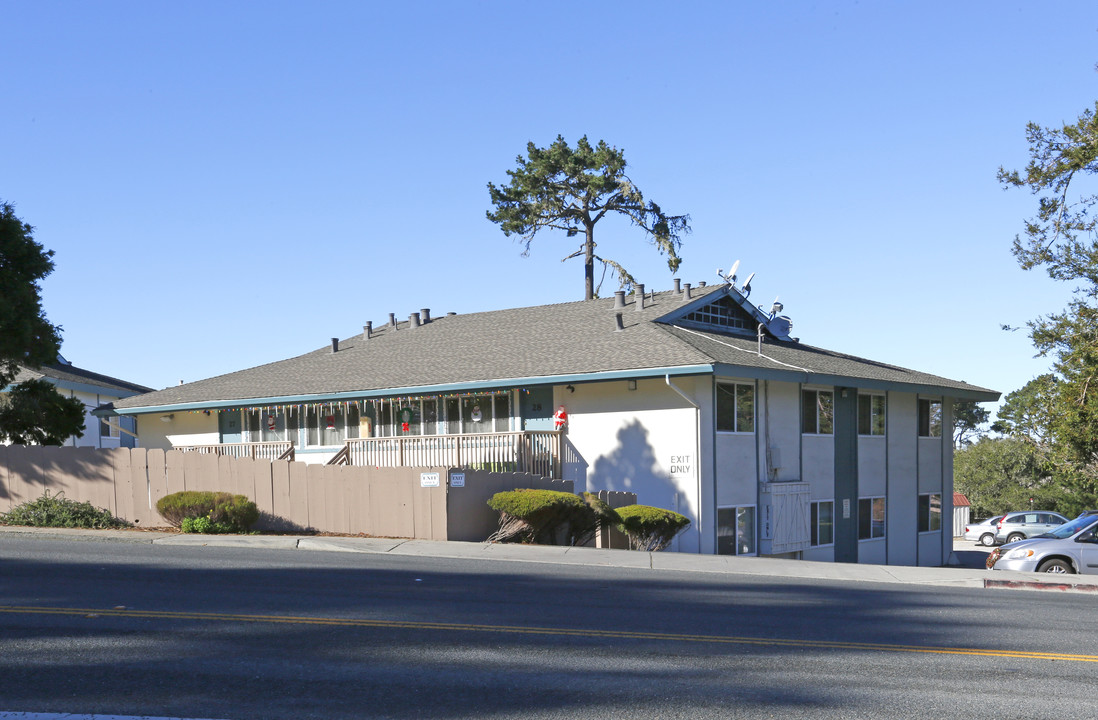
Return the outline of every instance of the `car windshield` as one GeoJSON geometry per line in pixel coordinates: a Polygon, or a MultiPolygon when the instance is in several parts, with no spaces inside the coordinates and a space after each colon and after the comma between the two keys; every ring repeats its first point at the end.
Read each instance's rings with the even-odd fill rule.
{"type": "Polygon", "coordinates": [[[1083,516],[1070,521],[1044,534],[1044,536],[1052,537],[1060,539],[1065,539],[1074,535],[1083,529],[1088,527],[1098,522],[1098,516],[1083,516]]]}

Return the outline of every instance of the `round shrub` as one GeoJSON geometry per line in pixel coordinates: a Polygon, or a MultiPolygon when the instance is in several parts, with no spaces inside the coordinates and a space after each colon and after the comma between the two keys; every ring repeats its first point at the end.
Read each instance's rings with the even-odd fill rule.
{"type": "Polygon", "coordinates": [[[487,502],[491,508],[500,512],[500,528],[488,538],[488,542],[516,542],[550,544],[571,543],[574,534],[570,530],[575,526],[583,523],[583,519],[592,513],[587,503],[575,494],[557,491],[533,489],[519,489],[495,494],[487,502]]]}
{"type": "Polygon", "coordinates": [[[631,547],[636,550],[657,551],[665,549],[677,535],[689,526],[690,520],[679,513],[646,505],[631,505],[616,509],[619,519],[618,528],[629,537],[631,547]]]}
{"type": "Polygon", "coordinates": [[[87,502],[78,502],[65,498],[63,491],[51,496],[47,489],[41,498],[17,506],[7,513],[0,514],[0,524],[42,527],[55,527],[101,529],[129,527],[131,523],[115,517],[106,509],[96,508],[87,502]]]}
{"type": "Polygon", "coordinates": [[[183,491],[165,496],[157,502],[157,511],[168,522],[186,532],[217,533],[215,532],[236,533],[247,532],[260,516],[257,506],[245,496],[223,492],[201,491],[183,491]]]}

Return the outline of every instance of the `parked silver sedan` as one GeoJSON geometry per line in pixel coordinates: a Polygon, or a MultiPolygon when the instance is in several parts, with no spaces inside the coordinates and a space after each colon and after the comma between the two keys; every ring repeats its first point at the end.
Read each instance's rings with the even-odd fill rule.
{"type": "Polygon", "coordinates": [[[997,570],[1037,571],[1045,573],[1098,574],[1098,515],[1083,515],[1040,536],[1008,544],[994,550],[988,555],[987,568],[997,570]]]}
{"type": "Polygon", "coordinates": [[[1010,512],[999,520],[996,538],[999,543],[1009,543],[1043,534],[1067,522],[1067,518],[1057,513],[1040,511],[1010,512]]]}
{"type": "Polygon", "coordinates": [[[1000,515],[965,526],[964,538],[969,541],[990,547],[996,544],[997,523],[1004,516],[1000,515]]]}

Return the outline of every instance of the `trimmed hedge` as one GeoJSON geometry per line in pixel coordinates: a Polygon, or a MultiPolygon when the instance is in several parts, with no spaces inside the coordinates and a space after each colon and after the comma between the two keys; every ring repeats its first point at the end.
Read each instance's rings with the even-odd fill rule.
{"type": "Polygon", "coordinates": [[[0,524],[40,527],[52,527],[106,529],[130,527],[131,523],[113,516],[108,510],[94,507],[88,502],[79,502],[65,498],[63,491],[51,496],[48,490],[39,499],[27,502],[13,508],[10,512],[0,514],[0,524]]]}
{"type": "Polygon", "coordinates": [[[246,533],[259,518],[258,506],[245,496],[223,492],[201,491],[182,491],[165,496],[157,502],[157,512],[169,523],[185,532],[210,533],[246,533]]]}
{"type": "Polygon", "coordinates": [[[629,537],[631,547],[635,550],[657,551],[664,550],[676,536],[690,525],[690,520],[679,513],[646,505],[631,505],[616,509],[619,520],[617,527],[629,537]]]}
{"type": "Polygon", "coordinates": [[[590,541],[602,526],[619,522],[615,511],[593,493],[585,493],[581,496],[566,492],[532,489],[518,489],[499,493],[489,499],[488,505],[500,513],[500,528],[487,539],[491,542],[519,542],[524,543],[582,545],[590,541]]]}

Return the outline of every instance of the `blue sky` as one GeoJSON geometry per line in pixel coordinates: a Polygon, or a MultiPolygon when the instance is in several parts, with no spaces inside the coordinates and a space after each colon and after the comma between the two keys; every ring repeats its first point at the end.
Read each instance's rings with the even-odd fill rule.
{"type": "MultiPolygon", "coordinates": [[[[502,184],[529,140],[543,147],[556,137],[602,139],[625,151],[629,175],[649,199],[692,218],[678,277],[696,285],[739,258],[741,278],[755,271],[753,300],[766,307],[778,295],[802,342],[1010,392],[1047,368],[1023,333],[1000,329],[1063,308],[1071,288],[1017,267],[1009,246],[1036,202],[1025,191],[1001,189],[995,171],[1026,164],[1025,122],[1053,125],[1074,120],[1098,98],[1098,7],[1092,2],[628,2],[481,3],[0,1],[7,28],[1,48],[0,195],[55,253],[56,271],[42,284],[47,317],[63,327],[63,355],[81,367],[159,388],[291,357],[360,332],[363,324],[430,308],[434,316],[583,299],[582,264],[560,261],[579,245],[560,234],[538,235],[529,258],[487,218],[489,181],[502,184]]],[[[596,228],[600,252],[621,262],[651,289],[671,288],[666,262],[628,222],[607,219],[596,228]]]]}

